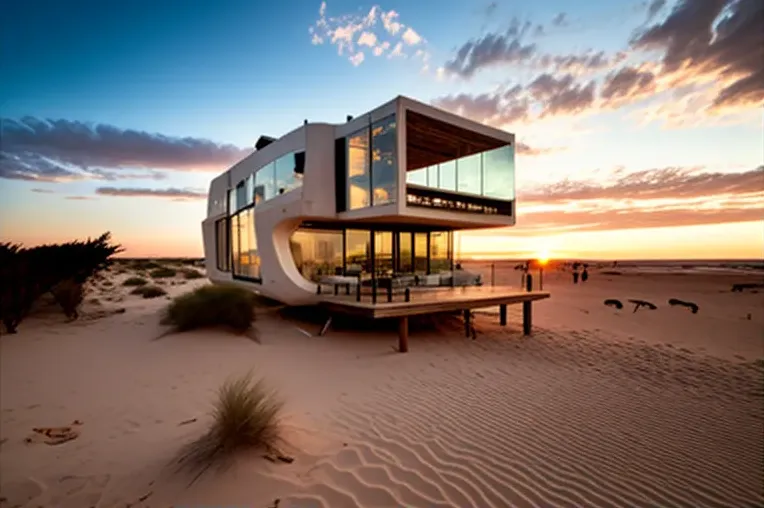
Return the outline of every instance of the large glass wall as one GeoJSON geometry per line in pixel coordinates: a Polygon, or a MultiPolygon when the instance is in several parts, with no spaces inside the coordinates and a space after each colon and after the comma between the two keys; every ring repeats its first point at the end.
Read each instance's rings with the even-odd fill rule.
{"type": "Polygon", "coordinates": [[[348,154],[347,158],[348,170],[348,208],[351,210],[363,208],[370,206],[371,187],[369,163],[369,129],[364,129],[351,136],[348,140],[348,154]]]}
{"type": "Polygon", "coordinates": [[[298,167],[297,162],[297,158],[295,153],[290,153],[281,157],[274,162],[275,170],[275,184],[274,189],[276,194],[283,194],[301,186],[302,184],[302,173],[298,167]]]}
{"type": "Polygon", "coordinates": [[[350,135],[347,139],[347,204],[348,210],[352,210],[394,203],[397,195],[397,128],[395,114],[372,124],[370,128],[364,128],[350,135]]]}
{"type": "Polygon", "coordinates": [[[368,280],[373,275],[380,279],[411,274],[438,274],[450,271],[453,260],[451,232],[447,231],[430,232],[392,231],[374,231],[359,229],[326,229],[300,228],[293,235],[290,241],[292,255],[298,269],[305,279],[318,283],[325,275],[339,275],[360,276],[364,280],[368,280]]]}
{"type": "Polygon", "coordinates": [[[295,263],[303,277],[314,282],[318,282],[322,276],[327,275],[341,274],[343,269],[343,232],[339,230],[325,230],[312,229],[308,230],[299,230],[294,233],[290,241],[291,250],[295,263]]]}
{"type": "Polygon", "coordinates": [[[216,255],[216,266],[219,271],[227,272],[230,271],[230,261],[229,240],[228,221],[227,217],[215,221],[215,233],[216,255]]]}
{"type": "Polygon", "coordinates": [[[254,208],[250,207],[237,213],[230,218],[230,230],[231,248],[233,260],[233,275],[239,277],[249,279],[260,279],[260,258],[258,253],[255,226],[254,208]]]}
{"type": "Polygon", "coordinates": [[[371,133],[372,187],[373,193],[372,202],[374,206],[395,203],[397,185],[396,144],[396,125],[395,116],[392,115],[373,124],[371,133]]]}
{"type": "Polygon", "coordinates": [[[367,230],[349,230],[346,231],[346,273],[351,275],[366,274],[371,273],[371,233],[367,230]]]}
{"type": "Polygon", "coordinates": [[[449,191],[482,196],[509,201],[515,199],[515,160],[514,146],[509,145],[493,150],[468,156],[434,166],[427,167],[407,172],[406,183],[449,191]]]}
{"type": "Polygon", "coordinates": [[[254,199],[256,205],[271,199],[276,196],[275,171],[275,164],[271,162],[258,170],[255,174],[255,180],[254,199]]]}

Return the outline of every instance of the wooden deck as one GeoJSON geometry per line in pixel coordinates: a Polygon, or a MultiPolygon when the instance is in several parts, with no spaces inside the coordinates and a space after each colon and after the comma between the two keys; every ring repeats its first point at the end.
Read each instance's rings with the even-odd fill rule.
{"type": "Polygon", "coordinates": [[[525,335],[531,333],[531,303],[551,296],[549,292],[533,291],[528,292],[508,287],[483,287],[439,288],[433,290],[411,291],[410,301],[379,301],[372,303],[367,295],[365,300],[359,301],[352,295],[321,295],[320,304],[334,314],[346,314],[373,319],[386,318],[397,318],[399,322],[399,351],[404,352],[408,351],[408,318],[412,316],[459,311],[464,312],[465,326],[465,334],[469,337],[471,329],[470,321],[472,309],[494,306],[500,306],[500,324],[506,325],[507,316],[506,305],[523,304],[523,326],[525,335]]]}

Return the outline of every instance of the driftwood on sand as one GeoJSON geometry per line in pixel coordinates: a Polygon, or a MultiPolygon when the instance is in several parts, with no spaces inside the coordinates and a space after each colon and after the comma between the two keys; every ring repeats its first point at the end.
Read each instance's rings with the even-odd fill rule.
{"type": "Polygon", "coordinates": [[[656,310],[657,306],[650,302],[644,300],[632,299],[627,300],[631,303],[635,304],[634,313],[642,307],[644,307],[650,310],[656,310]]]}
{"type": "Polygon", "coordinates": [[[682,306],[688,308],[693,314],[697,314],[699,310],[698,305],[694,303],[673,298],[668,300],[669,305],[674,306],[682,306]]]}
{"type": "Polygon", "coordinates": [[[607,299],[604,301],[604,305],[608,306],[613,307],[619,310],[623,309],[623,305],[621,301],[616,299],[607,299]]]}
{"type": "Polygon", "coordinates": [[[739,283],[737,284],[733,284],[731,290],[733,292],[742,292],[747,289],[764,289],[764,284],[760,283],[739,283]]]}

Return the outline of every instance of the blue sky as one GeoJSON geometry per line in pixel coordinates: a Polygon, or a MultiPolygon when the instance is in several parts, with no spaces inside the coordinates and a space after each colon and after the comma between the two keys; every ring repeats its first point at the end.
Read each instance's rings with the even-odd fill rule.
{"type": "MultiPolygon", "coordinates": [[[[501,249],[509,252],[528,236],[566,252],[585,251],[588,224],[608,211],[627,212],[630,220],[597,226],[597,234],[640,226],[709,227],[735,223],[743,257],[764,245],[760,232],[762,188],[755,183],[763,174],[761,107],[764,102],[764,85],[749,61],[730,59],[728,48],[754,42],[750,21],[762,11],[756,0],[719,0],[573,2],[558,0],[539,2],[385,2],[380,4],[344,1],[220,2],[145,1],[115,2],[30,0],[4,6],[0,44],[4,79],[0,88],[0,112],[4,125],[0,151],[15,158],[15,169],[0,160],[1,238],[29,243],[62,240],[64,235],[96,235],[109,228],[137,255],[201,254],[199,224],[206,210],[202,195],[212,177],[229,165],[262,134],[281,135],[307,120],[341,122],[347,114],[359,114],[397,95],[407,95],[514,132],[528,150],[518,155],[517,191],[529,204],[526,224],[501,238],[501,249]],[[707,37],[695,54],[672,46],[672,40],[701,41],[731,12],[736,24],[726,37],[707,37]],[[39,122],[61,121],[50,135],[19,140],[19,121],[27,116],[39,122]],[[549,194],[563,182],[598,188],[600,194],[577,201],[549,194]],[[717,179],[730,174],[738,186],[689,191],[686,186],[717,179]],[[97,123],[115,128],[110,139],[123,148],[111,155],[105,139],[87,130],[97,123]],[[676,189],[676,203],[669,206],[649,194],[651,184],[676,189]],[[617,191],[637,178],[642,183],[630,203],[617,191]],[[128,198],[97,191],[105,187],[148,191],[145,198],[136,191],[128,198]],[[564,215],[576,214],[581,230],[563,234],[564,215]],[[175,161],[181,143],[176,138],[194,138],[194,148],[175,161]],[[56,175],[29,167],[32,159],[58,167],[56,175]],[[714,205],[693,219],[698,200],[714,205]],[[564,57],[582,58],[587,64],[563,66],[564,57]],[[709,18],[704,32],[686,20],[709,18]],[[735,96],[717,107],[718,97],[735,91],[735,96]],[[399,42],[405,56],[388,56],[399,42]],[[374,44],[360,42],[364,33],[374,34],[374,44]],[[147,244],[147,229],[153,230],[157,243],[147,244]],[[357,26],[346,39],[337,36],[350,26],[357,26]],[[51,206],[60,211],[53,217],[40,211],[51,206]],[[614,73],[626,69],[633,73],[615,79],[614,73]],[[191,193],[178,202],[177,190],[191,193]],[[672,210],[674,220],[659,220],[672,210]],[[207,161],[198,169],[194,156],[207,161]],[[19,171],[21,157],[30,157],[19,171]]],[[[736,255],[720,248],[717,256],[736,255]]]]}

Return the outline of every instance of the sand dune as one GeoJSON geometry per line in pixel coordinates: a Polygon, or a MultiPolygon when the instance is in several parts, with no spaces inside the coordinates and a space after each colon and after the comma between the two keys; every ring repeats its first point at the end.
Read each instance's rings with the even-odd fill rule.
{"type": "MultiPolygon", "coordinates": [[[[19,334],[0,338],[0,476],[1,506],[111,507],[226,506],[279,507],[512,507],[585,506],[739,507],[764,505],[764,356],[754,332],[763,311],[754,309],[751,321],[735,316],[758,295],[742,296],[735,305],[701,283],[683,293],[708,298],[702,307],[721,309],[696,316],[666,308],[643,314],[605,308],[599,298],[606,293],[641,294],[640,284],[598,282],[574,290],[550,277],[553,298],[537,306],[535,336],[522,338],[517,318],[507,330],[497,326],[493,315],[477,315],[478,340],[463,339],[458,319],[438,319],[438,329],[419,329],[411,335],[411,353],[393,353],[394,334],[378,330],[333,329],[326,337],[307,337],[298,327],[313,333],[319,325],[286,320],[276,313],[261,313],[257,325],[261,344],[218,331],[200,331],[153,340],[159,334],[158,313],[167,299],[145,300],[114,284],[117,303],[103,302],[100,307],[124,305],[126,313],[66,324],[60,315],[47,312],[24,323],[19,334]],[[294,464],[270,463],[257,456],[241,456],[228,470],[208,473],[189,487],[190,477],[176,474],[167,466],[179,447],[201,433],[209,422],[208,407],[222,380],[252,368],[280,391],[286,402],[285,432],[294,464]],[[23,442],[33,426],[64,425],[76,419],[82,421],[79,438],[58,446],[23,442]]],[[[204,281],[195,281],[182,286],[165,285],[172,296],[204,281]]]]}

